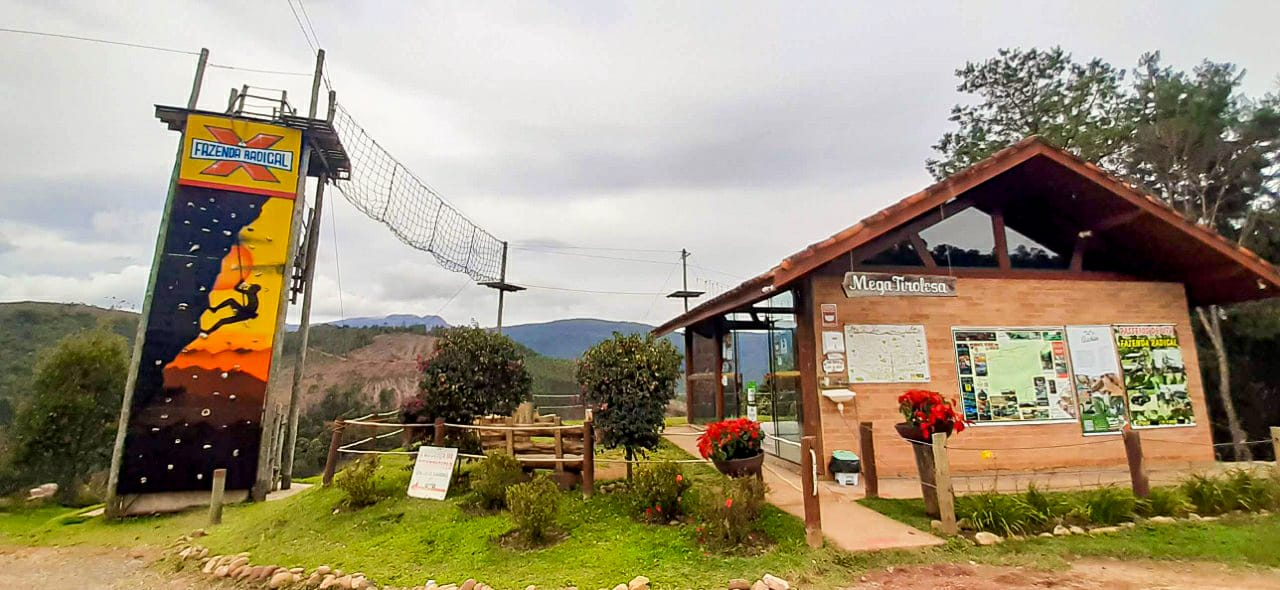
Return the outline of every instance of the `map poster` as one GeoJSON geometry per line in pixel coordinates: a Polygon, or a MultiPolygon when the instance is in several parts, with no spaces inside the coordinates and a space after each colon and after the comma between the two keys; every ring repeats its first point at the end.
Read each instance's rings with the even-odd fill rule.
{"type": "Polygon", "coordinates": [[[1071,385],[1064,330],[1055,328],[975,328],[953,329],[961,398],[961,408],[967,420],[980,423],[1046,422],[1075,421],[1077,413],[1074,390],[1071,385]]]}
{"type": "Polygon", "coordinates": [[[457,448],[445,447],[421,446],[418,450],[407,493],[410,497],[426,499],[445,500],[450,485],[457,454],[457,448]]]}
{"type": "Polygon", "coordinates": [[[1090,326],[1067,326],[1066,330],[1075,390],[1079,407],[1083,434],[1119,434],[1127,419],[1126,396],[1117,357],[1112,328],[1109,324],[1090,326]]]}
{"type": "Polygon", "coordinates": [[[921,383],[930,381],[927,348],[923,325],[845,325],[845,349],[848,361],[848,378],[851,383],[921,383]]]}
{"type": "Polygon", "coordinates": [[[1174,325],[1117,325],[1115,329],[1115,342],[1124,376],[1124,385],[1128,399],[1130,419],[1135,427],[1187,426],[1195,424],[1192,404],[1187,389],[1187,374],[1174,325]]]}

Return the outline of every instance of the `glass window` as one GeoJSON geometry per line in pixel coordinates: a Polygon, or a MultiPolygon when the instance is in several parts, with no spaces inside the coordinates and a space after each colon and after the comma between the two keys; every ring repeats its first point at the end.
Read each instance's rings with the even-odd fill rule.
{"type": "Polygon", "coordinates": [[[992,268],[998,267],[991,216],[977,209],[970,207],[920,232],[920,236],[925,243],[938,266],[992,268]]]}
{"type": "Polygon", "coordinates": [[[1069,267],[1069,257],[1054,251],[1006,225],[1006,240],[1011,266],[1015,268],[1046,269],[1064,269],[1069,267]]]}
{"type": "Polygon", "coordinates": [[[912,246],[909,240],[904,240],[864,260],[861,264],[871,266],[894,266],[917,267],[923,266],[923,261],[912,246]]]}

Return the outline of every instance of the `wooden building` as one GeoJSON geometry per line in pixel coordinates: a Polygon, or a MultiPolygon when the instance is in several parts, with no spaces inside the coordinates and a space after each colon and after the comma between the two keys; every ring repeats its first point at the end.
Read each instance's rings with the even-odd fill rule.
{"type": "Polygon", "coordinates": [[[1000,451],[952,453],[952,471],[1036,470],[1125,465],[1122,444],[1087,444],[1118,433],[1126,421],[1166,443],[1145,445],[1148,463],[1204,463],[1213,459],[1210,423],[1193,332],[1192,307],[1268,298],[1280,294],[1280,272],[1266,261],[1179,214],[1155,198],[1037,137],[1028,138],[783,260],[779,265],[655,328],[656,335],[684,328],[688,408],[694,423],[746,414],[759,420],[772,435],[767,451],[797,461],[799,450],[785,442],[815,434],[824,470],[834,449],[859,450],[858,423],[873,422],[879,471],[882,476],[911,475],[915,468],[909,446],[896,435],[897,397],[907,389],[933,389],[954,400],[972,424],[956,441],[967,448],[1000,451]],[[744,374],[746,347],[768,347],[767,366],[744,374]]]}

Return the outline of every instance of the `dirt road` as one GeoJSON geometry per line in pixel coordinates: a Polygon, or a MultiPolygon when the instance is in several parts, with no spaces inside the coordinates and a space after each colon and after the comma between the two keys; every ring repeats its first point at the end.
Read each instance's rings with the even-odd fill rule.
{"type": "MultiPolygon", "coordinates": [[[[1139,561],[1085,560],[1074,563],[1070,570],[1049,572],[1034,569],[952,564],[905,567],[874,571],[858,577],[848,590],[987,590],[993,588],[1013,590],[1127,590],[1150,589],[1179,590],[1258,590],[1280,588],[1280,571],[1230,569],[1217,564],[1139,561]]],[[[192,574],[168,574],[147,565],[157,557],[153,551],[126,551],[84,547],[1,547],[0,552],[0,588],[39,588],[77,590],[210,590],[218,587],[192,574]]]]}

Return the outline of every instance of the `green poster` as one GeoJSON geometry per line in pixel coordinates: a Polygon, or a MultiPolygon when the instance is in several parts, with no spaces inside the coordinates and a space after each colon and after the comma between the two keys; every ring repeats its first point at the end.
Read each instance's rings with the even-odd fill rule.
{"type": "Polygon", "coordinates": [[[1173,325],[1122,325],[1115,327],[1116,348],[1120,357],[1131,422],[1136,428],[1149,427],[1191,425],[1195,423],[1192,405],[1187,389],[1187,376],[1180,345],[1173,325]]]}

